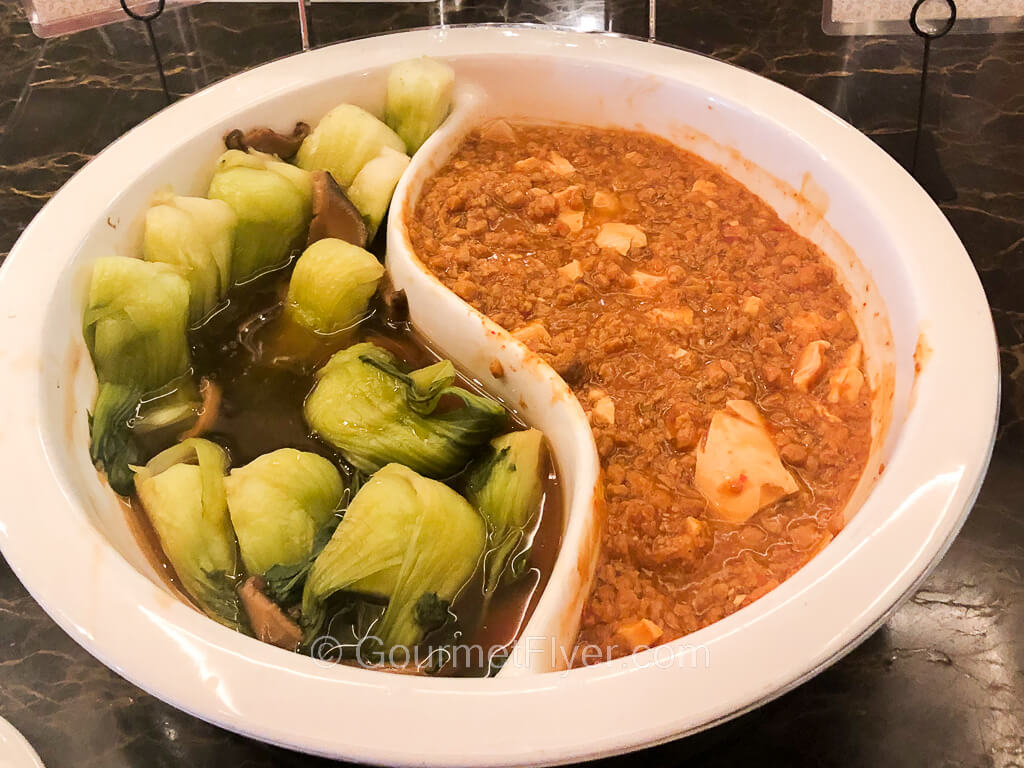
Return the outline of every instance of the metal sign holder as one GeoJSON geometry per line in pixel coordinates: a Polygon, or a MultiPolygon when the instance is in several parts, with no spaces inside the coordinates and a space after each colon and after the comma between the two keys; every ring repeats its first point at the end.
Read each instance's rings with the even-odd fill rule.
{"type": "MultiPolygon", "coordinates": [[[[144,24],[165,99],[168,105],[172,103],[174,99],[169,89],[165,68],[153,28],[153,22],[164,13],[167,0],[158,0],[156,7],[148,13],[141,13],[132,9],[129,5],[127,0],[120,0],[120,4],[123,11],[129,18],[144,24]]],[[[303,51],[308,51],[315,43],[312,27],[312,15],[311,0],[297,0],[300,40],[303,51]]]]}
{"type": "Polygon", "coordinates": [[[927,91],[927,80],[929,64],[931,40],[942,38],[951,31],[956,22],[957,14],[957,8],[954,0],[945,0],[949,11],[949,15],[946,21],[937,28],[923,28],[918,17],[921,8],[927,0],[917,0],[912,9],[909,21],[912,29],[916,35],[924,39],[922,65],[916,122],[915,137],[911,161],[911,172],[916,173],[919,159],[920,139],[922,131],[924,108],[927,91]]]}
{"type": "Polygon", "coordinates": [[[125,14],[134,20],[142,22],[145,26],[148,38],[153,54],[161,85],[167,104],[171,104],[173,100],[168,87],[166,75],[153,27],[152,22],[162,14],[165,8],[165,0],[159,0],[155,9],[149,13],[138,13],[129,7],[127,0],[120,0],[121,7],[125,14]]]}
{"type": "Polygon", "coordinates": [[[925,126],[925,107],[927,103],[931,43],[951,32],[957,21],[957,8],[955,0],[944,0],[948,11],[946,18],[928,22],[920,16],[922,8],[928,0],[917,0],[912,9],[908,21],[913,33],[923,40],[923,47],[915,125],[913,129],[899,132],[870,134],[870,137],[911,173],[914,177],[936,202],[948,202],[956,199],[956,190],[941,164],[934,136],[925,126]]]}

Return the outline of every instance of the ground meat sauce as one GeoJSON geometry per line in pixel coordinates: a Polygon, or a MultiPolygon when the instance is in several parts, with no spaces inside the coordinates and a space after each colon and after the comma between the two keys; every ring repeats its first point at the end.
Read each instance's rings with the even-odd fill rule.
{"type": "Polygon", "coordinates": [[[425,186],[408,226],[416,253],[447,285],[547,359],[574,390],[591,420],[604,471],[608,516],[596,582],[584,612],[579,646],[597,646],[603,659],[674,639],[720,619],[764,595],[813,557],[843,525],[843,509],[865,465],[871,439],[870,391],[862,372],[862,352],[848,297],[823,252],[787,227],[766,204],[719,169],[660,138],[641,133],[570,126],[513,126],[496,120],[468,136],[448,163],[425,186]]]}

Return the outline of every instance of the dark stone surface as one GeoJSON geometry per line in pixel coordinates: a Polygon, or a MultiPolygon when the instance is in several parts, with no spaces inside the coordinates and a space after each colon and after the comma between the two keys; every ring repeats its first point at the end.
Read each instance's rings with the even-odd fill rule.
{"type": "MultiPolygon", "coordinates": [[[[954,545],[921,591],[861,647],[815,679],[759,710],[698,736],[605,763],[609,765],[948,766],[1008,768],[1024,762],[1024,470],[1024,35],[951,35],[933,46],[933,79],[927,118],[934,129],[938,153],[958,197],[943,207],[983,276],[1003,352],[1003,408],[993,465],[974,512],[954,545]]],[[[83,652],[48,619],[0,559],[0,711],[31,739],[48,766],[235,766],[247,768],[327,764],[231,735],[176,711],[138,690],[83,652]]],[[[125,23],[45,43],[33,37],[16,1],[0,0],[0,255],[6,252],[46,199],[96,152],[164,103],[141,26],[125,23]]],[[[913,127],[920,45],[912,38],[831,38],[820,30],[820,3],[695,0],[658,5],[657,38],[745,66],[804,93],[868,133],[898,132],[913,127]]],[[[298,47],[297,23],[290,5],[229,6],[213,4],[168,13],[155,24],[174,92],[183,95],[256,63],[293,53],[298,47]]],[[[648,5],[637,0],[470,0],[457,4],[316,4],[319,42],[444,22],[521,21],[600,26],[631,34],[647,35],[648,5]]]]}

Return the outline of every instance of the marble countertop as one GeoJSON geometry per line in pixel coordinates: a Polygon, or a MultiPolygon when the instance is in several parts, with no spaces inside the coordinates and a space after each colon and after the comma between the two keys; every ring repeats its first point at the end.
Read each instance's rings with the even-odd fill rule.
{"type": "MultiPolygon", "coordinates": [[[[755,712],[691,738],[603,763],[618,766],[678,765],[727,766],[750,762],[763,766],[954,766],[1000,768],[1024,765],[1024,260],[1024,34],[952,35],[932,45],[931,95],[925,115],[957,199],[941,205],[973,258],[990,300],[1001,347],[1003,402],[995,454],[977,505],[956,542],[920,591],[858,649],[811,681],[755,712]]],[[[259,744],[200,722],[148,696],[87,655],[43,613],[0,558],[0,713],[25,733],[49,768],[145,766],[307,766],[327,763],[259,744]]],[[[142,26],[129,22],[44,42],[32,36],[18,1],[0,1],[0,259],[40,207],[89,157],[164,105],[142,26]]],[[[688,3],[658,3],[656,38],[715,56],[772,78],[808,96],[871,135],[895,135],[913,127],[921,45],[914,37],[828,37],[821,32],[821,4],[799,0],[694,0],[688,3]]],[[[208,4],[167,12],[155,25],[174,94],[185,95],[239,70],[296,51],[300,39],[293,7],[269,4],[208,4]]],[[[449,0],[439,3],[316,4],[315,30],[319,43],[427,24],[496,21],[543,22],[647,36],[649,7],[639,0],[449,0]]]]}

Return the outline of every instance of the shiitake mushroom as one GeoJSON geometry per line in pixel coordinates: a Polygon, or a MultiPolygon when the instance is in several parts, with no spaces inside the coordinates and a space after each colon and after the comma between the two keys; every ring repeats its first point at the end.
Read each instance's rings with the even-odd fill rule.
{"type": "Polygon", "coordinates": [[[296,154],[303,141],[311,132],[310,126],[303,122],[297,122],[291,135],[283,134],[266,127],[259,127],[244,132],[239,129],[230,130],[224,137],[224,142],[227,149],[236,149],[242,151],[252,149],[269,154],[275,155],[284,160],[291,158],[296,154]]]}
{"type": "Polygon", "coordinates": [[[365,247],[368,239],[368,231],[363,216],[345,194],[329,171],[312,171],[313,202],[312,207],[313,216],[309,228],[307,245],[311,245],[320,239],[331,238],[339,239],[360,247],[365,247]]]}

